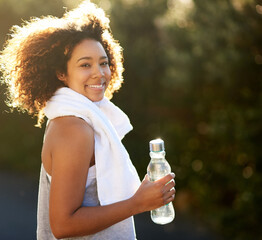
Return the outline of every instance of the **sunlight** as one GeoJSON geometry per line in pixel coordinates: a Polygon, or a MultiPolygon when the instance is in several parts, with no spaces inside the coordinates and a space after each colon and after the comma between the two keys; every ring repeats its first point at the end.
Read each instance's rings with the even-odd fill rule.
{"type": "Polygon", "coordinates": [[[257,13],[262,14],[262,6],[257,4],[256,7],[256,9],[257,13]]]}
{"type": "Polygon", "coordinates": [[[192,0],[178,0],[183,4],[192,4],[193,3],[192,0]]]}
{"type": "Polygon", "coordinates": [[[243,11],[245,5],[248,4],[253,4],[253,0],[231,0],[231,2],[234,8],[238,11],[243,11]]]}
{"type": "Polygon", "coordinates": [[[64,5],[69,8],[71,9],[76,7],[81,1],[82,0],[63,0],[64,5]]]}
{"type": "Polygon", "coordinates": [[[111,2],[108,0],[100,0],[99,2],[99,6],[102,6],[100,7],[104,9],[104,11],[109,11],[111,8],[111,2]]]}
{"type": "Polygon", "coordinates": [[[194,2],[191,0],[168,0],[167,3],[168,10],[166,16],[166,20],[171,22],[171,23],[175,22],[180,28],[184,28],[184,27],[188,26],[189,23],[187,19],[190,12],[193,10],[194,6],[194,2]]]}
{"type": "Polygon", "coordinates": [[[141,3],[141,0],[124,0],[123,2],[128,5],[133,5],[137,3],[141,3]]]}

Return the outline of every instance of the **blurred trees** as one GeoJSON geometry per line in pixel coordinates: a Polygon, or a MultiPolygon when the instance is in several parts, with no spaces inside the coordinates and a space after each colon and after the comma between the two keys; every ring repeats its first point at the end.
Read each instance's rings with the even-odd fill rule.
{"type": "Polygon", "coordinates": [[[260,190],[261,180],[261,140],[262,135],[261,114],[261,57],[262,52],[261,39],[262,35],[261,2],[257,1],[208,1],[172,0],[166,1],[154,1],[114,1],[111,13],[113,31],[117,32],[122,44],[125,48],[126,83],[115,99],[120,99],[119,103],[129,114],[135,127],[131,141],[127,144],[131,155],[142,176],[146,170],[148,149],[145,143],[154,137],[163,136],[167,146],[167,158],[173,165],[173,169],[177,174],[178,192],[175,206],[181,210],[195,212],[218,229],[228,239],[262,238],[259,218],[261,211],[260,203],[262,195],[260,190]]]}
{"type": "MultiPolygon", "coordinates": [[[[142,178],[144,176],[149,159],[148,152],[148,141],[157,137],[162,137],[166,143],[167,158],[176,172],[177,192],[175,207],[185,213],[195,214],[212,226],[226,239],[262,239],[260,224],[262,192],[261,160],[262,128],[261,108],[262,42],[262,2],[257,0],[227,0],[223,1],[179,0],[113,0],[96,1],[111,17],[111,26],[114,34],[124,48],[125,66],[125,82],[121,91],[112,98],[130,117],[135,129],[123,140],[142,178]]],[[[34,123],[30,118],[15,114],[16,118],[12,115],[3,113],[0,119],[1,126],[0,137],[0,164],[10,167],[10,161],[13,167],[33,170],[39,166],[43,130],[33,128],[34,123]]],[[[27,19],[31,16],[52,14],[62,16],[62,1],[45,1],[45,4],[28,0],[21,5],[26,9],[17,13],[16,0],[5,2],[0,0],[1,32],[5,34],[12,24],[20,24],[20,18],[27,19]]],[[[63,2],[70,8],[79,1],[67,1],[63,2]]],[[[0,102],[1,111],[7,108],[0,102]]]]}
{"type": "MultiPolygon", "coordinates": [[[[27,174],[37,175],[35,171],[38,171],[40,164],[41,149],[42,143],[43,129],[40,130],[34,127],[35,121],[25,114],[23,115],[16,112],[9,115],[10,111],[4,103],[5,99],[4,91],[6,86],[1,86],[0,91],[1,96],[0,107],[0,127],[0,167],[7,169],[14,169],[27,172],[27,174]]],[[[64,10],[61,5],[61,1],[45,0],[36,1],[30,0],[23,1],[11,0],[10,1],[0,0],[0,42],[1,46],[8,37],[8,32],[12,25],[20,25],[23,20],[28,20],[32,16],[36,16],[40,17],[42,15],[55,14],[60,17],[63,14],[64,10]]]]}

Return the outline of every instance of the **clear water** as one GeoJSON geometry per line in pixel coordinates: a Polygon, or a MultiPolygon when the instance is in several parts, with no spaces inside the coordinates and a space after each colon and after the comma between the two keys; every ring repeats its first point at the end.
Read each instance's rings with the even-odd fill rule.
{"type": "Polygon", "coordinates": [[[172,203],[170,203],[157,209],[151,211],[151,217],[152,221],[158,224],[167,224],[173,221],[175,217],[175,212],[172,203]]]}
{"type": "MultiPolygon", "coordinates": [[[[147,171],[150,181],[155,181],[165,176],[171,172],[171,170],[170,166],[166,160],[165,159],[165,154],[164,152],[154,153],[150,152],[151,160],[148,166],[147,171]]],[[[157,209],[151,211],[151,217],[152,221],[158,224],[166,224],[172,222],[175,217],[175,213],[174,209],[172,202],[168,204],[157,209]]]]}

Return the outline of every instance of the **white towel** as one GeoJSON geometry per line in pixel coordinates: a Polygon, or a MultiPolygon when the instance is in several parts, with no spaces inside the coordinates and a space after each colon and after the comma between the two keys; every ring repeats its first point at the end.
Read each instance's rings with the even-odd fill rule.
{"type": "Polygon", "coordinates": [[[95,155],[98,197],[101,205],[105,205],[109,204],[130,198],[136,191],[140,184],[140,180],[127,152],[121,141],[125,134],[133,129],[126,114],[106,98],[104,97],[99,103],[94,103],[84,96],[66,87],[64,87],[57,90],[53,97],[48,101],[44,111],[45,114],[49,120],[63,116],[75,116],[84,119],[94,129],[95,143],[95,155]]]}

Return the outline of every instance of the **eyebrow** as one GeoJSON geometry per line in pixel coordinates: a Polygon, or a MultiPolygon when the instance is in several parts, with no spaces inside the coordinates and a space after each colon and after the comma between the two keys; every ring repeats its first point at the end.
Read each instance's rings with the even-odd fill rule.
{"type": "MultiPolygon", "coordinates": [[[[91,60],[94,58],[86,56],[84,57],[82,57],[77,60],[77,63],[82,60],[91,60]]],[[[108,57],[106,56],[102,56],[98,59],[100,60],[104,59],[108,59],[108,57]]]]}

